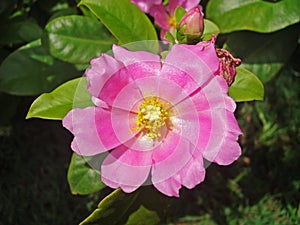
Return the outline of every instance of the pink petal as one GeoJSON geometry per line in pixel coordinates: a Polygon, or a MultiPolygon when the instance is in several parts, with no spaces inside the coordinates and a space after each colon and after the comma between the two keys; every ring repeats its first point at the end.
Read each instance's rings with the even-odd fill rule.
{"type": "MultiPolygon", "coordinates": [[[[219,150],[220,152],[225,147],[221,147],[227,143],[226,137],[233,129],[235,137],[234,142],[236,142],[238,135],[242,133],[239,128],[232,112],[235,110],[236,104],[227,94],[228,87],[225,80],[220,77],[215,77],[202,89],[200,89],[191,96],[192,104],[191,104],[189,98],[181,102],[175,106],[179,116],[182,120],[182,124],[199,124],[198,127],[193,128],[192,130],[198,130],[199,137],[197,139],[187,132],[182,132],[182,135],[193,143],[197,143],[197,149],[194,154],[196,156],[203,153],[208,160],[219,162],[223,164],[226,162],[221,160],[221,155],[217,158],[219,150]],[[231,119],[231,123],[227,125],[229,116],[231,119]],[[195,118],[195,110],[197,114],[195,118]]],[[[232,158],[227,163],[234,161],[240,153],[239,147],[232,148],[232,158]]]]}
{"type": "MultiPolygon", "coordinates": [[[[120,47],[114,46],[113,51],[115,55],[116,59],[104,54],[100,58],[92,59],[92,68],[86,71],[89,83],[89,90],[93,96],[103,101],[107,104],[111,106],[117,97],[128,84],[132,90],[126,87],[127,94],[124,90],[121,94],[125,96],[129,95],[132,97],[141,97],[140,92],[133,81],[140,78],[159,75],[161,67],[160,59],[159,56],[151,53],[143,52],[130,52],[120,47]]],[[[127,106],[122,108],[128,110],[128,103],[127,106]]]]}
{"type": "Polygon", "coordinates": [[[160,77],[159,81],[158,96],[163,99],[164,99],[169,102],[173,105],[177,104],[179,102],[188,97],[188,93],[184,92],[187,90],[181,88],[179,85],[172,80],[167,79],[163,78],[160,77]]]}
{"type": "Polygon", "coordinates": [[[190,142],[193,143],[197,143],[199,138],[199,133],[202,128],[200,122],[198,118],[198,113],[196,109],[195,104],[191,100],[190,98],[186,98],[181,102],[173,107],[172,110],[175,111],[175,115],[170,117],[172,131],[178,134],[186,139],[190,142]]]}
{"type": "MultiPolygon", "coordinates": [[[[223,78],[218,76],[216,76],[208,82],[203,88],[196,91],[191,95],[190,94],[190,99],[194,102],[194,106],[198,112],[215,109],[222,108],[226,109],[232,112],[234,112],[236,108],[236,104],[232,98],[227,94],[228,88],[228,86],[223,78]]],[[[181,108],[185,107],[185,111],[189,111],[190,105],[188,105],[183,102],[184,106],[179,105],[175,107],[181,108]]]]}
{"type": "Polygon", "coordinates": [[[120,109],[128,111],[137,113],[138,109],[138,103],[142,101],[144,97],[140,89],[136,84],[135,82],[132,82],[121,89],[119,93],[116,96],[112,104],[112,108],[120,109]]]}
{"type": "MultiPolygon", "coordinates": [[[[123,144],[132,150],[144,152],[153,152],[153,150],[157,148],[161,143],[160,140],[153,139],[149,139],[149,137],[141,132],[136,132],[135,136],[123,144]]],[[[166,135],[168,131],[167,128],[163,127],[165,128],[161,128],[161,136],[165,136],[166,135]]]]}
{"type": "Polygon", "coordinates": [[[132,81],[132,77],[130,76],[130,72],[125,68],[123,68],[117,72],[110,77],[105,83],[100,91],[98,98],[104,100],[108,105],[112,106],[116,98],[119,94],[123,88],[130,84],[134,84],[132,81]]]}
{"type": "Polygon", "coordinates": [[[154,6],[150,8],[149,13],[153,18],[154,16],[154,22],[163,29],[165,30],[169,30],[170,25],[169,24],[169,16],[164,5],[160,4],[161,5],[154,5],[154,6]]]}
{"type": "Polygon", "coordinates": [[[86,156],[95,155],[109,150],[121,144],[115,135],[115,131],[112,126],[111,122],[111,115],[110,111],[97,107],[88,107],[83,109],[77,108],[70,111],[63,120],[63,126],[71,131],[75,137],[72,143],[72,148],[77,154],[86,156]]]}
{"type": "Polygon", "coordinates": [[[131,0],[131,2],[137,5],[143,12],[148,13],[151,7],[153,7],[153,5],[157,5],[161,4],[162,0],[131,0]]]}
{"type": "Polygon", "coordinates": [[[190,189],[195,187],[195,186],[203,181],[205,177],[205,169],[203,166],[203,159],[201,155],[200,157],[196,158],[192,158],[178,173],[162,182],[153,184],[158,190],[168,196],[172,196],[179,197],[179,189],[183,186],[181,185],[185,186],[190,189]]]}
{"type": "Polygon", "coordinates": [[[236,120],[232,112],[224,109],[220,109],[212,111],[212,120],[211,137],[207,146],[204,152],[204,158],[210,161],[215,162],[221,165],[228,165],[234,161],[240,156],[241,152],[240,146],[237,142],[238,136],[242,133],[239,128],[236,120]]]}
{"type": "Polygon", "coordinates": [[[194,104],[189,104],[190,100],[189,99],[182,102],[175,107],[178,113],[177,118],[171,120],[173,126],[172,131],[177,133],[196,145],[196,148],[193,154],[195,156],[202,155],[205,149],[210,138],[211,132],[211,126],[212,120],[210,111],[197,112],[194,104]]]}
{"type": "Polygon", "coordinates": [[[111,152],[109,158],[113,159],[113,161],[117,160],[129,166],[138,167],[151,166],[152,164],[152,156],[153,152],[151,151],[136,150],[134,149],[129,148],[125,145],[120,145],[111,152]]]}
{"type": "Polygon", "coordinates": [[[153,96],[157,96],[163,100],[167,101],[168,102],[172,105],[176,104],[180,101],[184,99],[188,96],[184,89],[181,88],[181,87],[171,80],[155,76],[151,76],[153,77],[147,77],[135,80],[134,82],[139,89],[143,91],[143,96],[146,97],[153,96]]]}
{"type": "Polygon", "coordinates": [[[131,193],[135,191],[140,186],[136,186],[121,184],[111,181],[111,180],[104,177],[101,177],[102,182],[107,185],[107,186],[112,188],[115,189],[121,188],[125,193],[131,193]]]}
{"type": "Polygon", "coordinates": [[[161,77],[166,79],[175,83],[182,89],[184,89],[181,91],[185,91],[187,95],[188,95],[198,88],[200,87],[198,85],[190,75],[182,70],[176,66],[170,64],[164,63],[163,66],[163,68],[161,73],[161,77]]]}
{"type": "Polygon", "coordinates": [[[185,166],[189,161],[192,157],[193,152],[194,152],[196,147],[186,139],[173,132],[170,132],[165,139],[163,143],[156,148],[153,152],[152,181],[154,184],[159,183],[173,176],[185,166]]]}
{"type": "Polygon", "coordinates": [[[158,183],[153,183],[153,184],[156,188],[157,189],[162,193],[168,196],[173,197],[179,197],[179,190],[181,187],[181,183],[178,176],[174,176],[169,178],[168,179],[158,183]]]}
{"type": "Polygon", "coordinates": [[[113,188],[122,188],[126,192],[132,192],[135,190],[145,182],[149,174],[151,167],[151,152],[141,152],[128,149],[126,146],[123,145],[118,147],[110,154],[106,157],[101,166],[101,171],[102,181],[107,185],[113,188]]]}
{"type": "Polygon", "coordinates": [[[191,54],[195,57],[199,58],[204,64],[210,68],[210,70],[215,72],[218,71],[219,67],[219,59],[217,56],[216,51],[214,46],[215,38],[214,36],[213,39],[210,41],[202,41],[195,45],[187,45],[185,44],[180,46],[190,51],[190,55],[191,54]]]}
{"type": "MultiPolygon", "coordinates": [[[[137,132],[138,131],[134,131],[131,129],[135,126],[136,118],[137,120],[136,114],[132,114],[131,112],[124,110],[123,110],[116,108],[112,108],[111,111],[111,118],[110,116],[111,124],[110,122],[112,130],[113,128],[114,135],[119,141],[120,143],[124,143],[134,137],[137,132]]],[[[104,127],[103,132],[105,132],[105,128],[104,127]]]]}
{"type": "Polygon", "coordinates": [[[111,76],[117,73],[120,69],[124,67],[124,65],[113,58],[112,57],[105,54],[102,54],[102,56],[91,60],[91,68],[86,70],[86,75],[89,83],[88,88],[88,90],[92,95],[101,99],[99,95],[101,90],[107,81],[107,80],[111,78],[111,76]]]}
{"type": "MultiPolygon", "coordinates": [[[[136,52],[126,50],[125,48],[120,47],[116,45],[113,45],[113,50],[114,58],[119,61],[120,61],[125,65],[127,66],[133,64],[138,63],[138,64],[146,62],[148,63],[151,62],[155,64],[160,64],[160,57],[159,55],[148,52],[142,51],[134,51],[136,52]]],[[[137,45],[140,43],[136,43],[137,45]]],[[[129,47],[131,46],[129,45],[128,45],[129,47]]]]}
{"type": "MultiPolygon", "coordinates": [[[[163,65],[162,70],[162,76],[172,80],[172,81],[176,82],[184,88],[185,88],[187,93],[191,93],[197,88],[205,86],[214,76],[215,71],[218,69],[218,62],[213,66],[208,55],[214,55],[217,57],[214,49],[210,48],[202,48],[201,53],[197,54],[186,45],[174,45],[167,56],[163,65]],[[178,78],[176,73],[172,76],[169,71],[176,71],[176,69],[181,72],[180,78],[178,78]],[[206,56],[203,57],[208,57],[208,61],[200,55],[202,54],[206,56]],[[189,84],[182,86],[182,82],[187,83],[189,84]],[[184,82],[188,74],[190,77],[184,82]]],[[[218,58],[215,59],[218,60],[218,58]]]]}
{"type": "Polygon", "coordinates": [[[193,157],[179,173],[181,178],[181,184],[190,189],[193,188],[200,183],[204,181],[205,175],[205,169],[203,165],[203,159],[202,155],[195,158],[193,157]]]}
{"type": "MultiPolygon", "coordinates": [[[[159,163],[167,159],[170,155],[174,154],[174,151],[176,151],[176,147],[179,145],[180,141],[180,135],[172,132],[168,132],[166,135],[166,136],[162,141],[153,151],[153,164],[159,163]]],[[[177,150],[178,152],[178,149],[177,150]]]]}

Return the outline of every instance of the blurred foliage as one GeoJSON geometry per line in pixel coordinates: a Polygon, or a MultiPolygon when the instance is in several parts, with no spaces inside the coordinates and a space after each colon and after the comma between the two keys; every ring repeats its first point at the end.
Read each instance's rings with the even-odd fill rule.
{"type": "MultiPolygon", "coordinates": [[[[119,42],[129,42],[135,38],[156,37],[154,30],[150,27],[148,33],[140,30],[138,37],[132,34],[125,37],[119,34],[118,24],[101,14],[111,2],[101,1],[104,5],[97,5],[100,1],[86,0],[81,2],[81,8],[76,7],[80,0],[0,0],[0,102],[1,106],[0,117],[0,224],[78,224],[86,217],[98,220],[99,217],[88,216],[93,209],[105,220],[111,221],[119,213],[121,224],[195,224],[199,225],[212,224],[230,225],[255,224],[300,224],[300,153],[299,149],[300,141],[300,81],[299,4],[295,4],[296,0],[278,1],[253,1],[249,4],[234,0],[205,0],[201,1],[207,16],[220,31],[217,46],[229,49],[235,57],[240,57],[243,61],[243,67],[255,73],[265,84],[265,101],[238,104],[237,116],[244,135],[239,139],[244,151],[242,157],[231,166],[223,167],[213,164],[208,167],[205,181],[192,190],[182,189],[180,199],[167,198],[150,187],[141,187],[135,195],[125,195],[119,191],[113,192],[108,188],[86,196],[72,196],[69,189],[75,193],[92,192],[81,185],[68,187],[66,182],[68,165],[71,159],[71,153],[69,149],[70,135],[56,122],[34,120],[25,122],[24,119],[30,104],[38,94],[54,90],[63,82],[82,75],[86,63],[93,57],[108,49],[107,45],[117,42],[109,33],[114,33],[119,42]],[[86,54],[81,56],[77,43],[87,43],[95,38],[99,36],[99,40],[107,40],[100,51],[94,47],[95,43],[85,45],[86,54]],[[77,25],[83,29],[86,21],[89,28],[96,23],[98,17],[104,25],[113,27],[110,31],[97,22],[98,26],[88,32],[76,31],[77,25]],[[76,32],[80,38],[73,42],[68,34],[76,32]],[[281,16],[261,12],[269,12],[273,7],[273,12],[280,12],[281,16]],[[117,205],[125,199],[131,206],[117,205]],[[258,27],[256,21],[264,21],[258,27]],[[115,213],[109,210],[116,209],[115,213]],[[59,26],[66,23],[70,25],[59,26]]],[[[62,102],[48,101],[59,107],[64,103],[61,111],[57,110],[59,119],[66,111],[65,102],[70,103],[66,90],[57,88],[62,102]]],[[[147,18],[133,6],[128,12],[142,17],[142,28],[150,26],[147,18]]],[[[124,23],[127,18],[118,11],[118,21],[124,23]]],[[[95,183],[92,191],[98,191],[100,183],[95,183]]],[[[51,100],[51,93],[40,96],[51,100]]],[[[124,33],[132,31],[123,26],[124,33]]],[[[88,219],[82,224],[90,224],[88,219]]],[[[34,113],[44,113],[39,111],[30,111],[34,113]]],[[[72,163],[81,163],[74,159],[72,163]]],[[[85,167],[82,173],[88,173],[85,167]]],[[[97,178],[97,174],[93,174],[93,179],[97,178]]]]}

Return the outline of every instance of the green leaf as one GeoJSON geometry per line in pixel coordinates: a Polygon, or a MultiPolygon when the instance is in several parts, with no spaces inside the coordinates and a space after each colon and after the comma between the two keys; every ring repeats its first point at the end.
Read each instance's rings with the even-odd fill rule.
{"type": "Polygon", "coordinates": [[[30,20],[26,19],[28,20],[20,20],[2,21],[1,27],[1,31],[2,35],[0,35],[0,44],[4,45],[9,44],[18,44],[32,41],[40,38],[42,34],[42,30],[37,24],[34,20],[30,20]]]}
{"type": "MultiPolygon", "coordinates": [[[[95,14],[115,37],[119,40],[120,44],[124,44],[132,42],[142,41],[149,40],[157,40],[157,35],[153,25],[146,15],[134,4],[127,0],[81,0],[78,6],[82,6],[86,7],[95,14]]],[[[148,46],[149,50],[156,53],[158,50],[158,44],[155,46],[148,46]]]]}
{"type": "Polygon", "coordinates": [[[215,23],[220,27],[222,33],[228,33],[233,31],[242,30],[248,30],[260,32],[271,32],[279,30],[296,23],[300,21],[300,15],[299,17],[300,7],[299,0],[285,0],[275,1],[249,0],[245,1],[229,0],[209,0],[206,10],[206,17],[211,20],[215,23]]]}
{"type": "Polygon", "coordinates": [[[84,195],[96,192],[107,186],[101,182],[100,172],[91,167],[88,162],[92,157],[85,157],[78,155],[75,153],[73,153],[71,161],[69,166],[68,173],[68,180],[69,184],[72,194],[80,194],[84,195]]]}
{"type": "Polygon", "coordinates": [[[36,118],[53,119],[63,119],[70,110],[74,108],[83,108],[94,105],[91,100],[91,96],[87,90],[87,83],[86,78],[82,77],[83,78],[78,78],[67,82],[63,84],[54,90],[50,93],[45,93],[38,97],[32,104],[27,115],[26,119],[36,117],[36,118]]]}
{"type": "Polygon", "coordinates": [[[160,219],[156,212],[148,209],[141,205],[137,211],[131,214],[126,224],[127,225],[139,224],[140,225],[155,225],[159,223],[160,221],[160,219]]]}
{"type": "Polygon", "coordinates": [[[92,18],[81,16],[74,15],[68,16],[61,17],[54,19],[47,24],[45,30],[45,34],[42,39],[43,45],[47,47],[50,53],[55,57],[64,61],[76,64],[82,64],[87,63],[93,58],[100,55],[103,52],[110,50],[112,46],[116,41],[111,35],[109,35],[103,25],[98,21],[92,18]]]}
{"type": "Polygon", "coordinates": [[[177,24],[179,24],[181,19],[182,19],[182,18],[186,13],[185,9],[180,6],[178,6],[175,10],[174,14],[176,21],[177,24]]]}
{"type": "Polygon", "coordinates": [[[173,199],[166,196],[161,193],[151,185],[141,187],[133,193],[128,194],[123,192],[119,189],[113,192],[99,203],[98,208],[87,218],[80,225],[108,225],[106,224],[115,225],[124,224],[129,225],[133,224],[150,225],[158,224],[158,222],[163,220],[167,214],[167,208],[171,206],[173,199]]]}
{"type": "Polygon", "coordinates": [[[117,189],[105,198],[100,202],[97,209],[88,217],[84,221],[79,224],[82,225],[116,225],[125,224],[129,217],[133,212],[137,210],[137,205],[136,207],[135,202],[138,196],[138,191],[129,194],[122,192],[121,189],[117,189]]]}
{"type": "Polygon", "coordinates": [[[205,19],[204,20],[204,30],[202,36],[202,40],[206,41],[207,40],[211,40],[212,36],[212,34],[215,34],[216,36],[220,33],[220,29],[219,28],[216,24],[209,20],[205,19]]]}
{"type": "Polygon", "coordinates": [[[247,101],[258,100],[263,100],[264,96],[264,87],[260,80],[252,73],[249,71],[245,69],[241,68],[236,68],[236,75],[235,80],[229,89],[229,95],[237,102],[247,101]]]}
{"type": "Polygon", "coordinates": [[[46,52],[40,45],[40,40],[34,41],[10,54],[3,62],[0,67],[0,90],[10,94],[21,95],[37,95],[41,93],[50,91],[62,83],[79,75],[79,72],[71,65],[55,59],[46,52]]]}
{"type": "Polygon", "coordinates": [[[171,43],[175,43],[175,38],[170,32],[166,32],[165,36],[164,37],[165,40],[167,40],[171,43]]]}
{"type": "Polygon", "coordinates": [[[282,67],[289,59],[296,48],[298,43],[298,37],[300,34],[300,25],[295,25],[286,29],[269,34],[261,34],[253,32],[246,31],[242,32],[235,32],[228,35],[226,39],[225,48],[229,50],[232,54],[242,59],[241,67],[243,67],[251,71],[255,74],[265,83],[277,74],[282,67]]]}

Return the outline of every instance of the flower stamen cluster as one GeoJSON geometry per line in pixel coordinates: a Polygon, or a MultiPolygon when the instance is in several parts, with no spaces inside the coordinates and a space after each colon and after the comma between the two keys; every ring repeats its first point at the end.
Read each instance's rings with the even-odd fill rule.
{"type": "Polygon", "coordinates": [[[168,107],[169,103],[161,100],[155,96],[150,96],[152,97],[146,97],[144,98],[144,102],[140,105],[137,116],[136,125],[137,126],[132,129],[137,130],[143,130],[143,131],[148,138],[152,140],[155,139],[159,138],[161,135],[160,129],[167,124],[166,123],[166,122],[169,116],[169,112],[165,109],[168,107]]]}
{"type": "Polygon", "coordinates": [[[176,20],[174,16],[170,16],[169,20],[168,21],[170,28],[171,29],[176,29],[177,24],[176,21],[176,20]]]}

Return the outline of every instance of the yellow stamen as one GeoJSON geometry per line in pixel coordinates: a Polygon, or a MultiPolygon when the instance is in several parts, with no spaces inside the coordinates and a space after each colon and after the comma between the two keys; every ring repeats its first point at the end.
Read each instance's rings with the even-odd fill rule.
{"type": "Polygon", "coordinates": [[[161,135],[160,128],[161,128],[166,125],[166,121],[168,118],[169,114],[167,110],[166,109],[169,105],[169,103],[161,100],[155,96],[150,96],[152,97],[145,97],[144,100],[140,106],[138,111],[136,123],[136,127],[133,128],[133,130],[143,130],[144,134],[148,136],[151,140],[159,138],[161,135]]]}
{"type": "Polygon", "coordinates": [[[170,17],[168,22],[169,22],[170,27],[175,29],[176,27],[176,21],[175,17],[170,17]]]}

